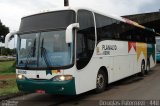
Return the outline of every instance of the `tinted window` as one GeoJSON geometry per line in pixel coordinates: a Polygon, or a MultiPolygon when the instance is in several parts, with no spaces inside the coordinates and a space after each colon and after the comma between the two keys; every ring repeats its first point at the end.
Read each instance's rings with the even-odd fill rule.
{"type": "Polygon", "coordinates": [[[98,41],[108,39],[114,39],[115,35],[116,37],[116,32],[114,28],[117,23],[117,21],[105,16],[101,15],[95,13],[96,24],[97,32],[97,39],[98,41]]]}
{"type": "Polygon", "coordinates": [[[131,32],[132,37],[132,41],[139,42],[151,43],[155,43],[155,36],[154,32],[146,30],[147,29],[143,29],[136,27],[135,26],[131,32]]]}
{"type": "Polygon", "coordinates": [[[155,39],[156,40],[155,38],[156,34],[150,31],[147,31],[146,29],[144,37],[145,35],[146,37],[147,44],[148,43],[156,43],[155,39]]]}
{"type": "Polygon", "coordinates": [[[119,38],[118,40],[129,41],[133,40],[132,39],[131,30],[132,30],[132,26],[122,22],[118,23],[120,24],[117,24],[116,28],[117,32],[115,33],[118,33],[120,37],[119,38]]]}
{"type": "Polygon", "coordinates": [[[28,17],[22,18],[21,24],[20,26],[19,33],[22,33],[34,31],[46,30],[51,29],[65,28],[69,25],[75,22],[75,12],[70,10],[65,10],[67,11],[61,11],[51,12],[45,13],[34,15],[28,17]]]}
{"type": "Polygon", "coordinates": [[[97,14],[95,14],[96,22],[97,29],[97,33],[98,41],[105,40],[113,39],[114,40],[131,40],[131,32],[132,26],[119,21],[108,17],[106,16],[101,15],[97,14]]]}
{"type": "Polygon", "coordinates": [[[154,34],[152,31],[148,31],[148,30],[137,27],[134,26],[123,22],[121,22],[117,20],[95,13],[96,24],[97,30],[97,38],[98,42],[104,40],[116,40],[127,41],[140,42],[155,43],[155,39],[154,34]]]}
{"type": "Polygon", "coordinates": [[[92,56],[94,51],[95,41],[95,33],[94,20],[92,12],[84,10],[79,10],[78,13],[78,22],[80,25],[80,27],[77,33],[77,53],[76,51],[77,55],[77,69],[81,69],[85,67],[89,62],[92,56]]]}

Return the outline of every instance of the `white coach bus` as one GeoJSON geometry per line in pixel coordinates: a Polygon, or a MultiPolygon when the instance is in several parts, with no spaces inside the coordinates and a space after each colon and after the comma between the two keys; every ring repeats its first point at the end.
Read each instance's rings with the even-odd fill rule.
{"type": "Polygon", "coordinates": [[[74,9],[72,8],[64,8],[66,9],[49,12],[36,14],[22,18],[19,30],[15,33],[11,33],[6,36],[6,48],[10,37],[15,34],[18,35],[17,46],[17,61],[16,68],[17,80],[16,80],[19,90],[29,92],[34,92],[55,94],[70,95],[75,95],[79,94],[95,89],[96,92],[102,92],[108,84],[132,75],[139,73],[143,76],[144,74],[149,72],[150,68],[154,67],[156,63],[155,60],[155,34],[154,30],[150,29],[130,20],[121,17],[117,17],[103,13],[87,9],[79,8],[74,9]]]}

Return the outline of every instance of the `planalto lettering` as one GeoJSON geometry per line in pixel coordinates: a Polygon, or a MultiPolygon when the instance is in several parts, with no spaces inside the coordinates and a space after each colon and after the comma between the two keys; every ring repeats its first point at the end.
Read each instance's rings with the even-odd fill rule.
{"type": "Polygon", "coordinates": [[[117,46],[115,45],[102,45],[102,50],[117,50],[117,46]]]}

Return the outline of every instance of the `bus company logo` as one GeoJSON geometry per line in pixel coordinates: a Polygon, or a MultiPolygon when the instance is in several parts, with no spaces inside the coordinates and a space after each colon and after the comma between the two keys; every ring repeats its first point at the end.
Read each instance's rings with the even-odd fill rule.
{"type": "Polygon", "coordinates": [[[50,74],[51,75],[61,73],[61,70],[46,70],[46,75],[50,74]]]}
{"type": "Polygon", "coordinates": [[[96,48],[97,54],[100,52],[99,47],[96,48]]]}
{"type": "Polygon", "coordinates": [[[52,75],[52,71],[50,70],[46,70],[46,75],[50,74],[51,75],[52,75]]]}
{"type": "Polygon", "coordinates": [[[102,50],[117,50],[117,46],[115,45],[102,45],[102,50]]]}
{"type": "Polygon", "coordinates": [[[133,48],[135,53],[137,54],[137,61],[138,61],[141,54],[143,54],[143,55],[146,60],[147,56],[147,44],[143,43],[129,42],[128,43],[128,53],[131,53],[134,52],[130,50],[133,48]]]}
{"type": "Polygon", "coordinates": [[[136,43],[134,42],[128,42],[128,52],[129,54],[132,48],[133,48],[136,53],[136,43]]]}
{"type": "Polygon", "coordinates": [[[118,50],[117,49],[117,45],[102,45],[103,56],[104,55],[110,55],[110,51],[118,50]]]}

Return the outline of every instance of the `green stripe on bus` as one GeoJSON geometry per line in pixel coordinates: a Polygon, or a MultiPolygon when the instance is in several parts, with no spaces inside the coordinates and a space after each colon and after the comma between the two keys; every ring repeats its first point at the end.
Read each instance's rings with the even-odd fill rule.
{"type": "Polygon", "coordinates": [[[39,81],[41,80],[36,81],[38,80],[32,80],[26,79],[24,80],[18,80],[16,81],[18,86],[19,90],[29,92],[36,92],[38,90],[43,90],[47,93],[52,94],[72,95],[76,95],[75,86],[75,81],[74,79],[67,81],[62,81],[56,82],[49,80],[39,81]]]}

